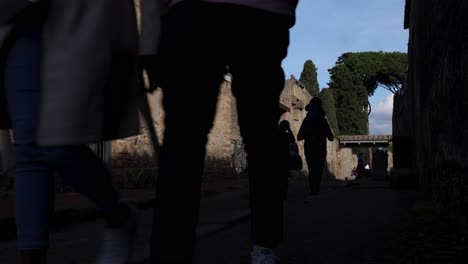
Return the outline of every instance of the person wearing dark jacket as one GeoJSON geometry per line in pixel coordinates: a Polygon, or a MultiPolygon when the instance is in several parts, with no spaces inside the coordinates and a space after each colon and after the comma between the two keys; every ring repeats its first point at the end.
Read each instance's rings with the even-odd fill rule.
{"type": "MultiPolygon", "coordinates": [[[[322,176],[327,154],[327,147],[326,140],[333,141],[334,139],[334,135],[331,129],[322,106],[322,102],[320,98],[314,97],[306,107],[307,114],[301,125],[298,135],[298,141],[304,140],[304,149],[309,172],[309,179],[310,195],[313,196],[320,194],[320,187],[322,176]]],[[[311,197],[307,197],[306,201],[310,200],[311,197]]]]}

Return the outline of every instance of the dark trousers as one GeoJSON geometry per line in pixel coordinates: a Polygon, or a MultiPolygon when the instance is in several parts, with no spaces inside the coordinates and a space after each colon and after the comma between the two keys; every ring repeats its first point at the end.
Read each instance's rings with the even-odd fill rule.
{"type": "Polygon", "coordinates": [[[325,164],[326,158],[326,147],[314,146],[305,146],[305,154],[309,172],[309,179],[310,195],[316,195],[320,194],[320,187],[322,178],[323,170],[325,164]]]}
{"type": "Polygon", "coordinates": [[[283,163],[279,162],[281,149],[278,130],[279,106],[279,97],[284,85],[284,74],[280,64],[286,55],[289,42],[289,28],[293,23],[291,18],[247,8],[220,4],[195,3],[179,3],[164,17],[163,32],[159,54],[161,62],[161,86],[163,90],[163,105],[166,113],[164,141],[160,159],[160,169],[156,186],[155,213],[151,243],[151,263],[191,263],[196,237],[195,233],[199,214],[200,194],[207,137],[213,123],[220,86],[228,65],[232,77],[232,89],[237,101],[239,123],[248,156],[251,202],[251,235],[253,243],[267,247],[274,247],[282,240],[283,224],[282,184],[285,177],[283,163]]]}

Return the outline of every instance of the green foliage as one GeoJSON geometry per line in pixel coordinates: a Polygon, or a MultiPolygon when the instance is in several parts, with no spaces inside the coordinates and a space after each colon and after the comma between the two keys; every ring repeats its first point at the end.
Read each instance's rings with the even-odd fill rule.
{"type": "Polygon", "coordinates": [[[388,53],[384,52],[361,52],[359,53],[345,53],[338,58],[337,65],[346,65],[351,71],[356,79],[356,82],[359,82],[366,87],[369,95],[373,95],[378,86],[386,89],[395,94],[401,87],[405,79],[407,66],[407,53],[393,52],[388,53]]]}
{"type": "Polygon", "coordinates": [[[367,91],[363,85],[355,83],[355,78],[351,70],[344,65],[338,65],[330,70],[331,76],[330,89],[332,89],[334,95],[336,111],[336,116],[339,130],[341,135],[368,134],[367,127],[367,91]]]}
{"type": "Polygon", "coordinates": [[[383,52],[362,52],[360,53],[345,53],[340,56],[337,61],[335,67],[329,70],[331,77],[330,88],[333,89],[335,97],[336,115],[341,134],[368,134],[368,108],[369,106],[368,97],[373,95],[377,88],[381,87],[395,93],[400,89],[405,79],[407,64],[407,54],[396,52],[387,53],[383,52]]]}
{"type": "Polygon", "coordinates": [[[379,71],[377,73],[377,81],[380,86],[390,91],[394,94],[401,88],[406,78],[406,74],[408,61],[407,54],[394,52],[395,53],[383,53],[382,64],[379,71]]]}
{"type": "Polygon", "coordinates": [[[300,81],[305,85],[306,89],[312,96],[316,96],[319,92],[320,91],[318,82],[317,77],[317,69],[315,65],[312,60],[306,60],[303,67],[303,70],[300,77],[300,81]]]}
{"type": "Polygon", "coordinates": [[[318,95],[322,101],[322,105],[327,117],[333,132],[335,136],[336,137],[340,135],[338,124],[336,116],[335,100],[334,97],[333,90],[328,88],[323,88],[318,95]]]}
{"type": "Polygon", "coordinates": [[[388,152],[394,153],[393,152],[393,145],[394,144],[390,143],[387,148],[388,152]]]}

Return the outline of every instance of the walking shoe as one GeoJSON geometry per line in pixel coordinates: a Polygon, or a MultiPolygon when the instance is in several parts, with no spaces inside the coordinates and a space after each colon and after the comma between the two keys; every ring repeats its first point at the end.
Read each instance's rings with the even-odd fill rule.
{"type": "Polygon", "coordinates": [[[130,210],[130,215],[128,221],[122,227],[114,228],[105,228],[101,240],[100,249],[97,256],[97,264],[125,264],[130,262],[132,257],[134,243],[141,214],[140,210],[133,206],[129,206],[130,210]]]}
{"type": "Polygon", "coordinates": [[[251,253],[251,264],[280,264],[279,259],[276,255],[275,257],[273,250],[271,249],[266,248],[254,247],[254,249],[251,253]]]}

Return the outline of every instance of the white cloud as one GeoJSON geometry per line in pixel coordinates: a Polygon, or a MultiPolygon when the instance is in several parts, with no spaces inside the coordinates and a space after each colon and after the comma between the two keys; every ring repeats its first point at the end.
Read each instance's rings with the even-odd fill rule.
{"type": "Polygon", "coordinates": [[[384,100],[379,102],[377,106],[373,109],[371,114],[373,113],[376,115],[391,116],[393,111],[393,94],[391,94],[384,98],[384,100]]]}
{"type": "Polygon", "coordinates": [[[370,134],[378,135],[379,134],[392,134],[392,124],[393,102],[393,93],[382,100],[383,101],[378,102],[377,106],[373,109],[369,118],[370,130],[370,134]]]}

